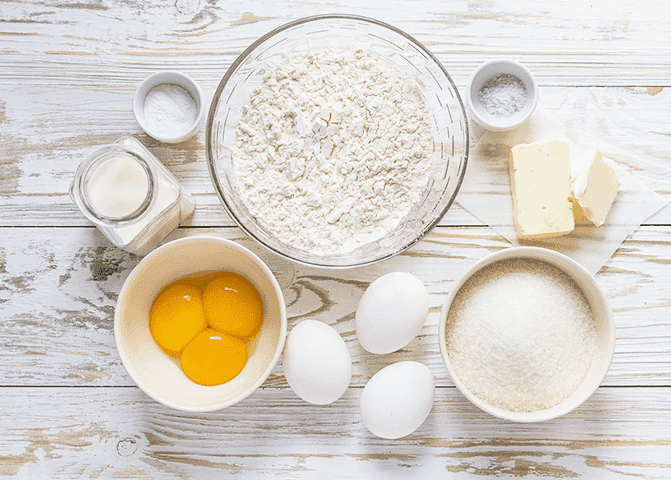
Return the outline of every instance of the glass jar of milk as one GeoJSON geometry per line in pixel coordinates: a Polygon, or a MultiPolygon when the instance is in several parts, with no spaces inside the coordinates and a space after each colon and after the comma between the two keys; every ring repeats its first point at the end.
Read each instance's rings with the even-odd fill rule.
{"type": "Polygon", "coordinates": [[[69,192],[71,197],[81,210],[115,246],[138,255],[145,255],[153,249],[188,216],[193,212],[195,204],[192,196],[185,192],[174,176],[134,137],[123,137],[113,144],[103,147],[95,152],[79,165],[69,192]]]}

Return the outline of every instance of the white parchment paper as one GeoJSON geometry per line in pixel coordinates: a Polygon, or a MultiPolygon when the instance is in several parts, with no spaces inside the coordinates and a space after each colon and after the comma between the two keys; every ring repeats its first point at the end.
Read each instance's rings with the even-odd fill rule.
{"type": "Polygon", "coordinates": [[[557,138],[568,141],[571,154],[592,148],[605,149],[594,140],[568,130],[550,116],[546,111],[539,107],[524,125],[510,132],[485,132],[471,150],[465,177],[457,199],[459,204],[516,246],[540,246],[563,253],[577,261],[593,274],[599,271],[627,236],[639,227],[644,221],[668,204],[664,199],[606,157],[614,167],[621,183],[620,189],[604,224],[598,228],[588,222],[577,224],[573,232],[564,236],[532,241],[517,238],[514,227],[513,208],[508,167],[509,150],[514,145],[557,138]]]}

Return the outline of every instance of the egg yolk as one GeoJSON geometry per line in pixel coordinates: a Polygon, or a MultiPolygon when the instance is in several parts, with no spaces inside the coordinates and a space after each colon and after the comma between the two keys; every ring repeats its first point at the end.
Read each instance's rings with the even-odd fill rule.
{"type": "Polygon", "coordinates": [[[203,304],[208,324],[214,329],[233,336],[242,337],[249,337],[258,332],[262,324],[264,311],[262,297],[250,281],[236,273],[228,273],[211,281],[205,287],[203,294],[203,304]]]}
{"type": "Polygon", "coordinates": [[[176,356],[201,332],[208,326],[204,314],[201,290],[194,286],[177,284],[169,286],[160,292],[151,307],[149,319],[151,333],[156,343],[168,354],[176,356]]]}
{"type": "Polygon", "coordinates": [[[236,377],[243,369],[247,361],[248,353],[246,344],[242,339],[219,332],[208,328],[193,339],[183,350],[180,359],[182,368],[187,377],[196,383],[206,386],[212,386],[222,384],[236,377]]]}
{"type": "Polygon", "coordinates": [[[149,317],[150,331],[155,341],[163,351],[179,360],[182,370],[191,381],[205,386],[220,385],[236,377],[243,369],[248,359],[248,346],[261,327],[264,313],[262,297],[252,283],[244,277],[232,272],[209,272],[179,279],[162,290],[152,304],[149,317]]]}

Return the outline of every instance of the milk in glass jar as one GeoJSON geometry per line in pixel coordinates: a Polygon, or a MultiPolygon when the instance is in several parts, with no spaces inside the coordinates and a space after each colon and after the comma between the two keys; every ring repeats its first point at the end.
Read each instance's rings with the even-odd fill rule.
{"type": "Polygon", "coordinates": [[[185,192],[177,180],[149,150],[133,137],[123,137],[113,144],[103,147],[95,152],[80,164],[70,188],[70,196],[80,209],[115,246],[138,255],[145,255],[156,247],[187,217],[193,212],[195,204],[192,196],[185,192]]]}

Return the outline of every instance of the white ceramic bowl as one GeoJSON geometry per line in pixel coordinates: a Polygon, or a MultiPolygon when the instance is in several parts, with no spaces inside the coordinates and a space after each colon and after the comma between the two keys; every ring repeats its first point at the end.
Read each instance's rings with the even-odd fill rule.
{"type": "Polygon", "coordinates": [[[133,100],[133,110],[136,120],[145,132],[157,140],[167,143],[179,143],[187,140],[196,134],[201,127],[206,110],[201,89],[195,81],[187,75],[176,71],[162,71],[151,75],[144,80],[138,87],[135,92],[133,100]],[[195,104],[196,108],[196,113],[195,118],[189,126],[173,134],[167,135],[153,127],[145,117],[144,106],[147,95],[151,90],[160,85],[175,85],[181,87],[186,90],[195,104]]]}
{"type": "Polygon", "coordinates": [[[506,59],[496,59],[481,64],[472,74],[468,82],[465,96],[468,107],[475,121],[484,128],[493,131],[506,131],[516,128],[526,121],[533,113],[538,103],[538,88],[535,78],[528,68],[517,61],[506,59]],[[507,74],[518,78],[523,84],[527,92],[527,97],[525,105],[515,113],[505,116],[493,114],[486,109],[479,97],[479,92],[488,80],[503,74],[507,74]]]}
{"type": "Polygon", "coordinates": [[[220,409],[237,403],[255,391],[267,378],[279,359],[285,343],[287,328],[285,302],[279,285],[268,267],[251,251],[233,242],[213,236],[196,236],[175,240],[163,245],[144,257],[127,278],[120,292],[116,305],[114,329],[117,349],[124,366],[135,383],[150,397],[167,406],[184,411],[202,412],[220,409]],[[257,287],[263,299],[265,312],[262,326],[256,345],[252,348],[248,362],[240,374],[229,382],[216,386],[201,386],[188,379],[176,361],[162,351],[152,338],[149,326],[149,312],[153,301],[159,292],[170,283],[184,276],[214,270],[233,271],[246,277],[257,287]]]}
{"type": "Polygon", "coordinates": [[[549,420],[566,414],[578,407],[588,399],[600,385],[608,371],[613,357],[615,342],[615,332],[613,314],[605,293],[596,280],[585,268],[565,255],[547,249],[535,247],[511,247],[490,255],[479,261],[468,270],[455,284],[442,308],[439,326],[439,342],[442,358],[456,386],[466,398],[482,410],[502,419],[518,422],[537,422],[549,420]],[[446,342],[446,323],[449,310],[460,289],[471,277],[484,268],[502,260],[519,258],[539,260],[559,268],[574,280],[583,293],[591,308],[596,328],[596,344],[593,360],[581,384],[571,395],[553,407],[542,410],[527,412],[512,411],[492,405],[472,393],[459,378],[450,362],[449,347],[446,342]]]}

